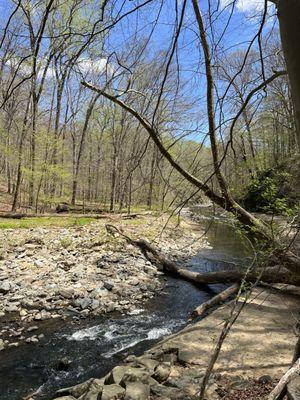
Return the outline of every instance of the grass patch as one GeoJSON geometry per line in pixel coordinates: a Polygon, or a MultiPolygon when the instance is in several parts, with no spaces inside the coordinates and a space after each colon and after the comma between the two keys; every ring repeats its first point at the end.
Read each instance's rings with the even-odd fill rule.
{"type": "Polygon", "coordinates": [[[53,217],[30,217],[21,219],[5,218],[0,218],[0,229],[17,229],[19,228],[26,229],[38,227],[70,227],[83,226],[97,220],[95,218],[85,217],[57,217],[53,217]]]}

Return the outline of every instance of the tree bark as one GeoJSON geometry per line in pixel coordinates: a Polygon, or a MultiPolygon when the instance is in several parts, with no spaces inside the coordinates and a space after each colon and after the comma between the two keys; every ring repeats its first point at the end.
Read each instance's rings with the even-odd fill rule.
{"type": "Polygon", "coordinates": [[[297,134],[298,148],[300,152],[300,54],[299,50],[300,34],[300,5],[299,0],[277,0],[278,17],[280,29],[281,40],[290,84],[293,102],[297,134]]]}
{"type": "Polygon", "coordinates": [[[234,284],[215,296],[206,302],[205,302],[193,310],[190,317],[193,319],[203,316],[205,314],[215,306],[221,304],[219,303],[225,302],[228,298],[232,296],[236,293],[238,292],[240,285],[237,283],[234,284]]]}
{"type": "Polygon", "coordinates": [[[282,394],[284,393],[289,382],[295,377],[299,376],[300,374],[300,359],[298,359],[290,369],[282,377],[277,385],[270,394],[268,398],[268,400],[278,400],[282,398],[282,394]]]}

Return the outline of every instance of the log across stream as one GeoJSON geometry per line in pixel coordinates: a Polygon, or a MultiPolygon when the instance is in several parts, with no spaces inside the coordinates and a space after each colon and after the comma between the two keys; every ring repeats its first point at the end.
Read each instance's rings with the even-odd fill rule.
{"type": "MultiPolygon", "coordinates": [[[[77,325],[61,321],[45,321],[40,327],[39,334],[43,333],[46,339],[42,343],[25,345],[15,348],[8,349],[1,353],[0,366],[0,398],[7,400],[18,400],[33,390],[39,389],[38,399],[51,399],[57,389],[75,384],[94,376],[102,376],[129,354],[140,354],[160,339],[165,336],[179,330],[187,324],[189,314],[193,309],[209,299],[226,287],[222,285],[212,285],[201,288],[195,286],[191,283],[171,277],[166,277],[166,288],[133,315],[126,315],[110,314],[105,317],[84,320],[77,325]]],[[[215,220],[211,225],[207,235],[212,248],[203,250],[190,261],[190,269],[198,271],[216,271],[225,268],[222,260],[227,262],[242,263],[243,259],[249,255],[240,238],[231,227],[219,220],[215,220]]],[[[203,219],[210,225],[210,219],[203,219]]]]}

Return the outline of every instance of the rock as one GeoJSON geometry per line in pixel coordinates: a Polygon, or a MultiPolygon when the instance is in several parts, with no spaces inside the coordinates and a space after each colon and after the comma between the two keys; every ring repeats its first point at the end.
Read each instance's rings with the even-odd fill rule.
{"type": "Polygon", "coordinates": [[[38,326],[34,326],[36,325],[29,327],[27,330],[27,332],[31,332],[37,330],[38,330],[38,326]]]}
{"type": "Polygon", "coordinates": [[[137,367],[136,368],[132,367],[127,369],[127,370],[123,376],[121,381],[120,384],[122,387],[126,387],[128,383],[133,382],[140,382],[145,384],[149,384],[150,377],[149,373],[145,368],[141,368],[137,367]]]}
{"type": "Polygon", "coordinates": [[[64,357],[63,358],[59,360],[55,366],[55,369],[59,371],[67,371],[72,363],[73,362],[69,359],[70,358],[64,357]]]}
{"type": "Polygon", "coordinates": [[[75,397],[71,396],[62,396],[64,397],[60,397],[54,400],[76,400],[75,397]]]}
{"type": "MultiPolygon", "coordinates": [[[[86,392],[87,392],[94,379],[90,379],[80,384],[70,387],[58,390],[56,393],[56,394],[60,396],[64,396],[68,397],[68,395],[75,396],[73,397],[78,398],[81,396],[86,392]]],[[[64,397],[59,397],[59,399],[62,399],[64,397]]]]}
{"type": "Polygon", "coordinates": [[[5,294],[7,294],[11,289],[12,285],[10,281],[6,280],[1,282],[0,283],[0,293],[5,294]]]}
{"type": "Polygon", "coordinates": [[[299,400],[300,398],[300,376],[297,377],[291,380],[292,381],[288,383],[287,388],[288,395],[290,400],[299,400]]]}
{"type": "Polygon", "coordinates": [[[0,351],[4,350],[5,346],[5,344],[3,340],[1,338],[0,341],[0,351]]]}
{"type": "Polygon", "coordinates": [[[160,383],[161,383],[167,380],[170,374],[171,370],[171,368],[170,363],[168,363],[164,362],[164,363],[159,364],[155,369],[153,374],[152,375],[153,378],[160,383]]]}
{"type": "Polygon", "coordinates": [[[113,284],[110,282],[105,281],[103,285],[105,289],[108,289],[106,290],[110,291],[114,288],[114,284],[113,284]]]}
{"type": "Polygon", "coordinates": [[[18,347],[19,346],[19,342],[11,342],[13,343],[9,343],[8,347],[18,347]]]}
{"type": "Polygon", "coordinates": [[[58,291],[58,295],[62,297],[62,298],[71,299],[73,298],[74,294],[74,290],[70,289],[61,289],[58,291]]]}
{"type": "Polygon", "coordinates": [[[83,400],[98,400],[100,397],[104,384],[103,380],[98,379],[94,379],[89,387],[88,392],[84,395],[83,400]]]}
{"type": "Polygon", "coordinates": [[[112,399],[116,400],[122,398],[125,392],[125,389],[120,386],[116,384],[110,384],[112,385],[107,385],[103,386],[102,397],[101,395],[101,400],[112,400],[112,399]]]}
{"type": "Polygon", "coordinates": [[[89,297],[86,297],[77,299],[76,300],[74,303],[75,306],[79,307],[83,310],[89,307],[91,303],[91,299],[89,297]]]}
{"type": "Polygon", "coordinates": [[[5,311],[8,312],[13,312],[18,311],[18,305],[14,303],[10,303],[9,305],[5,307],[5,311]]]}
{"type": "Polygon", "coordinates": [[[44,264],[45,263],[41,260],[35,260],[34,263],[35,266],[39,268],[43,266],[44,264]]]}
{"type": "Polygon", "coordinates": [[[92,302],[90,306],[92,310],[95,310],[100,307],[100,303],[99,300],[94,300],[96,299],[92,300],[92,302]]]}
{"type": "Polygon", "coordinates": [[[116,367],[112,369],[110,373],[106,376],[105,380],[105,384],[120,384],[121,381],[125,373],[129,370],[128,366],[116,366],[116,367]]]}
{"type": "Polygon", "coordinates": [[[157,383],[157,385],[152,385],[150,391],[152,395],[158,396],[159,400],[160,398],[173,399],[177,399],[188,400],[188,396],[186,396],[186,393],[180,389],[171,387],[168,387],[157,383]]]}
{"type": "Polygon", "coordinates": [[[25,316],[29,313],[24,309],[21,309],[19,313],[20,316],[23,317],[21,316],[25,316]]]}
{"type": "Polygon", "coordinates": [[[180,349],[178,352],[178,361],[184,364],[197,364],[199,359],[199,356],[197,356],[194,350],[184,349],[180,349]]]}
{"type": "Polygon", "coordinates": [[[159,362],[158,361],[151,358],[142,356],[143,357],[138,358],[137,361],[140,364],[146,367],[149,372],[152,373],[153,373],[155,369],[159,364],[159,362]]]}
{"type": "Polygon", "coordinates": [[[131,382],[126,385],[125,400],[146,400],[149,398],[150,394],[150,385],[139,382],[131,382]]]}
{"type": "Polygon", "coordinates": [[[259,383],[264,384],[272,382],[273,379],[272,378],[270,375],[264,375],[262,376],[258,379],[258,381],[259,383]]]}

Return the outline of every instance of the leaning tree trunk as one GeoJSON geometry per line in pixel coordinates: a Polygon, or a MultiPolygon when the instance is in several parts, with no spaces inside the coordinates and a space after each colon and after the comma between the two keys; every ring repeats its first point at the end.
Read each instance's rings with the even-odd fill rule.
{"type": "Polygon", "coordinates": [[[300,36],[300,4],[299,0],[279,0],[277,3],[279,24],[282,44],[291,90],[294,107],[295,119],[297,133],[298,147],[300,151],[300,54],[299,50],[300,36]]]}
{"type": "Polygon", "coordinates": [[[155,247],[146,240],[144,239],[134,239],[126,235],[113,225],[107,224],[106,228],[108,232],[113,234],[117,233],[126,239],[131,244],[139,248],[143,252],[147,259],[158,266],[158,268],[168,274],[174,275],[179,278],[198,284],[205,285],[221,283],[238,282],[245,280],[249,282],[254,282],[261,281],[267,283],[282,283],[300,286],[300,276],[295,275],[283,267],[269,267],[261,269],[255,269],[247,272],[247,276],[245,278],[245,269],[240,269],[211,272],[197,272],[184,268],[180,267],[175,263],[167,258],[155,247]]]}

